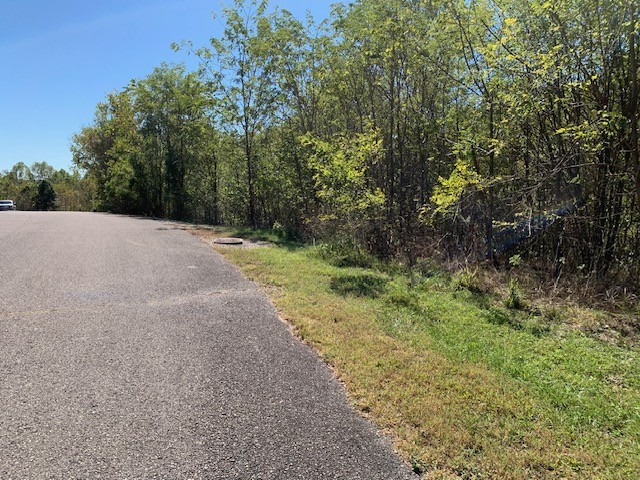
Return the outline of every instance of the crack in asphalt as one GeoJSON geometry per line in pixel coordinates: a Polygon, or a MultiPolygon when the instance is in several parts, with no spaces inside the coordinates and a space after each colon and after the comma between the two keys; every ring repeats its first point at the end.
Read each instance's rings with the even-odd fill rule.
{"type": "Polygon", "coordinates": [[[177,296],[169,298],[156,300],[120,302],[117,301],[100,304],[81,305],[73,307],[55,307],[44,309],[9,311],[0,311],[0,320],[4,318],[11,318],[23,316],[38,316],[56,313],[97,312],[101,310],[120,307],[143,306],[158,307],[180,305],[188,304],[194,301],[200,301],[208,299],[212,297],[229,296],[236,296],[240,294],[251,294],[260,295],[253,289],[229,289],[225,290],[216,290],[195,294],[177,296]]]}

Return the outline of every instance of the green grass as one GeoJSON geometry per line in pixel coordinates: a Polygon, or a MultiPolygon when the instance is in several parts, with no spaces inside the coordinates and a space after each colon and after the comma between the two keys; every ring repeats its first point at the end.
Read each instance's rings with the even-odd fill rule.
{"type": "Polygon", "coordinates": [[[310,248],[218,249],[249,276],[266,287],[276,306],[304,340],[314,346],[345,382],[352,402],[392,435],[401,454],[427,478],[635,478],[640,470],[640,352],[637,348],[619,346],[592,338],[557,321],[557,315],[544,315],[526,308],[506,308],[505,301],[461,285],[470,283],[435,272],[408,277],[390,269],[383,272],[360,267],[339,267],[344,261],[332,262],[329,254],[310,248]]]}

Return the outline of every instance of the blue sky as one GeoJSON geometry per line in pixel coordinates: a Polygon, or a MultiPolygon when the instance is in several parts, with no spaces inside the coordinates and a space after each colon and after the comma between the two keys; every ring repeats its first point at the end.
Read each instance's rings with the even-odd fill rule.
{"type": "MultiPolygon", "coordinates": [[[[55,167],[68,169],[71,165],[70,138],[84,126],[91,124],[95,107],[109,92],[126,86],[131,79],[145,77],[162,62],[194,64],[194,60],[181,53],[174,53],[170,47],[171,43],[189,39],[197,46],[207,44],[209,38],[219,36],[223,28],[219,20],[212,20],[212,12],[220,12],[226,3],[215,0],[62,0],[54,2],[47,0],[0,0],[0,66],[0,172],[9,169],[20,160],[29,165],[43,160],[55,167]]],[[[287,0],[271,0],[270,5],[286,9],[302,19],[308,9],[317,21],[328,17],[332,0],[303,1],[287,0]]]]}

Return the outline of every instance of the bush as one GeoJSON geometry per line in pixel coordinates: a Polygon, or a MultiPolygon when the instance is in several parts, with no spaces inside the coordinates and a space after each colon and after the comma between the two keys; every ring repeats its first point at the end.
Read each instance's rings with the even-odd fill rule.
{"type": "Polygon", "coordinates": [[[455,274],[453,278],[453,285],[455,290],[466,289],[473,293],[481,293],[482,291],[477,268],[473,269],[467,266],[465,268],[455,274]]]}
{"type": "Polygon", "coordinates": [[[507,297],[504,302],[505,306],[510,309],[519,310],[525,308],[525,303],[523,299],[519,283],[516,279],[513,278],[509,280],[508,287],[508,292],[507,297]]]}

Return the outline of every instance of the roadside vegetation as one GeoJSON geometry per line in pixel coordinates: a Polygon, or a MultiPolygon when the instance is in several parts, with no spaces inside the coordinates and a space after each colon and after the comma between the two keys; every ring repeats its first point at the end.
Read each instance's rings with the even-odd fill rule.
{"type": "Polygon", "coordinates": [[[299,19],[265,1],[237,0],[216,15],[225,29],[207,44],[176,43],[174,50],[201,60],[198,70],[190,71],[183,65],[161,64],[146,77],[121,86],[97,105],[94,121],[73,136],[73,161],[95,187],[93,209],[206,223],[280,229],[291,238],[328,241],[349,237],[370,254],[412,265],[424,256],[458,267],[488,259],[504,267],[513,256],[554,284],[568,279],[591,294],[622,296],[640,293],[640,155],[638,121],[640,117],[639,46],[640,25],[637,3],[626,0],[540,0],[462,1],[364,0],[334,5],[329,19],[299,19]]]}
{"type": "MultiPolygon", "coordinates": [[[[640,352],[637,336],[616,332],[611,317],[638,320],[631,315],[589,308],[555,298],[529,298],[514,278],[507,289],[493,288],[472,269],[450,274],[432,264],[409,270],[380,262],[350,244],[305,246],[287,243],[269,248],[217,247],[218,251],[241,268],[243,272],[263,286],[281,314],[303,340],[313,346],[344,381],[353,405],[392,435],[400,452],[424,478],[494,478],[517,479],[546,478],[634,478],[640,468],[640,352]],[[609,328],[612,335],[599,335],[609,328]]],[[[211,237],[239,232],[216,229],[195,231],[198,236],[211,237]]],[[[263,231],[259,238],[270,239],[263,231]]]]}

